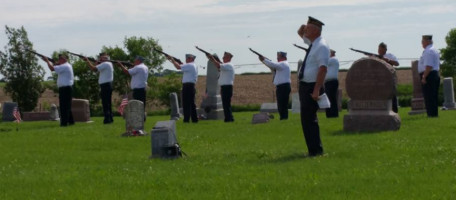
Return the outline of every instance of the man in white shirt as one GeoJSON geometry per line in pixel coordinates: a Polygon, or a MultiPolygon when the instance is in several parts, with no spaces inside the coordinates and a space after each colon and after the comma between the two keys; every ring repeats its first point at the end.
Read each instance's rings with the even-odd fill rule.
{"type": "MultiPolygon", "coordinates": [[[[397,58],[392,54],[388,52],[387,54],[387,46],[385,43],[381,42],[378,47],[378,54],[382,60],[383,60],[394,67],[399,65],[397,58]]],[[[398,103],[397,96],[395,93],[392,99],[392,110],[396,113],[398,113],[398,103]]]]}
{"type": "Polygon", "coordinates": [[[59,91],[60,118],[60,126],[64,127],[70,125],[74,125],[74,120],[73,118],[71,104],[72,106],[72,88],[74,81],[74,77],[72,65],[68,63],[67,56],[63,54],[58,54],[58,60],[55,66],[45,57],[42,58],[47,64],[50,70],[56,72],[58,76],[57,80],[57,84],[59,91]]]}
{"type": "Polygon", "coordinates": [[[231,101],[231,99],[233,95],[233,86],[235,74],[234,70],[234,66],[231,64],[231,60],[233,56],[232,54],[228,52],[224,52],[224,55],[222,59],[223,63],[219,62],[213,55],[207,54],[205,55],[213,62],[220,72],[218,83],[219,86],[220,84],[221,91],[222,105],[223,105],[225,120],[224,118],[224,122],[234,122],[234,118],[232,114],[231,101]]]}
{"type": "Polygon", "coordinates": [[[103,124],[108,124],[113,123],[112,106],[112,93],[113,71],[113,67],[112,63],[108,61],[110,57],[105,53],[100,53],[98,62],[100,63],[96,66],[90,62],[88,58],[84,58],[91,70],[95,72],[98,71],[99,73],[99,77],[98,81],[100,88],[100,94],[102,102],[104,117],[103,124]]]}
{"type": "Polygon", "coordinates": [[[303,39],[305,43],[310,44],[302,66],[298,72],[299,88],[301,122],[304,135],[308,149],[309,155],[311,157],[323,155],[323,148],[320,137],[320,132],[316,113],[319,108],[317,101],[324,92],[323,84],[326,75],[330,52],[329,47],[326,42],[321,36],[323,23],[315,18],[309,16],[307,25],[302,25],[298,30],[298,35],[303,39]]]}
{"type": "Polygon", "coordinates": [[[326,117],[329,118],[336,118],[339,116],[338,103],[337,99],[338,97],[338,87],[339,85],[338,80],[339,62],[335,55],[336,51],[335,51],[331,49],[330,52],[330,58],[328,62],[327,73],[326,72],[325,83],[325,91],[327,95],[330,102],[330,108],[326,108],[326,117]]]}
{"type": "Polygon", "coordinates": [[[166,57],[177,69],[183,72],[182,84],[183,82],[182,95],[183,107],[184,119],[184,123],[189,123],[191,117],[192,123],[197,123],[198,121],[196,109],[195,99],[196,91],[195,85],[198,77],[197,68],[194,62],[196,56],[190,54],[186,54],[186,63],[181,65],[175,61],[172,57],[168,56],[166,57]]]}
{"type": "Polygon", "coordinates": [[[438,117],[438,92],[440,84],[440,77],[439,73],[440,65],[440,55],[438,51],[433,47],[432,35],[423,35],[421,43],[424,50],[420,59],[418,66],[418,72],[419,72],[422,84],[422,89],[425,102],[425,105],[428,117],[438,117]]]}
{"type": "Polygon", "coordinates": [[[271,61],[271,60],[267,59],[262,56],[259,56],[259,60],[268,67],[275,71],[275,75],[272,83],[276,86],[276,96],[278,109],[280,117],[280,120],[288,120],[288,107],[289,97],[291,90],[291,85],[290,74],[291,74],[289,65],[287,61],[287,52],[278,51],[277,54],[277,63],[271,61]]]}
{"type": "MultiPolygon", "coordinates": [[[[131,82],[130,86],[133,91],[133,99],[138,100],[143,102],[144,106],[144,111],[147,112],[145,108],[146,108],[146,90],[148,75],[148,67],[143,63],[145,59],[141,56],[137,56],[135,59],[134,63],[134,67],[130,69],[127,69],[121,62],[117,62],[122,69],[122,71],[126,74],[131,76],[131,82]]],[[[146,114],[144,119],[146,120],[146,114]]]]}

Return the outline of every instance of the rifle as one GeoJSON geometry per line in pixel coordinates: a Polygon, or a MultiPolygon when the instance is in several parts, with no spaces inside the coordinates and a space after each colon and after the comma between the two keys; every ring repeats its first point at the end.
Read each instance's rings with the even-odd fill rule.
{"type": "Polygon", "coordinates": [[[78,54],[67,51],[66,50],[67,53],[78,57],[82,59],[87,58],[89,58],[87,59],[93,62],[97,62],[99,61],[91,57],[88,57],[78,54]]]}
{"type": "Polygon", "coordinates": [[[270,59],[255,51],[251,48],[248,49],[253,52],[253,53],[266,59],[270,60],[270,59]]]}
{"type": "Polygon", "coordinates": [[[55,63],[55,60],[49,57],[43,55],[31,50],[27,49],[24,49],[27,51],[40,57],[44,59],[45,58],[47,58],[51,63],[55,63]]]}
{"type": "Polygon", "coordinates": [[[107,60],[106,61],[114,63],[112,64],[119,62],[123,65],[127,66],[129,68],[133,67],[135,65],[127,61],[123,61],[113,60],[107,60]]]}
{"type": "MultiPolygon", "coordinates": [[[[197,46],[195,46],[196,48],[197,49],[202,52],[206,54],[207,55],[212,55],[210,53],[202,49],[197,46]]],[[[220,63],[222,63],[218,57],[219,56],[214,56],[215,60],[220,63]]]]}
{"type": "Polygon", "coordinates": [[[308,52],[308,49],[304,47],[294,44],[293,43],[294,46],[307,52],[308,52]]]}
{"type": "Polygon", "coordinates": [[[372,53],[359,50],[351,48],[350,49],[350,50],[360,53],[365,54],[367,56],[374,56],[379,58],[383,58],[384,57],[377,54],[372,53]]]}
{"type": "Polygon", "coordinates": [[[171,56],[168,54],[164,52],[159,50],[154,47],[153,49],[158,52],[168,57],[168,56],[173,58],[178,64],[183,64],[183,62],[179,59],[175,57],[171,56]]]}

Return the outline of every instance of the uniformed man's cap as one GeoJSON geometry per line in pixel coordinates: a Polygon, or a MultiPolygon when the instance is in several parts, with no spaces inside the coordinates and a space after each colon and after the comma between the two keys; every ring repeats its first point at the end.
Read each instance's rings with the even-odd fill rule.
{"type": "Polygon", "coordinates": [[[321,28],[323,28],[321,27],[325,24],[323,22],[319,21],[320,20],[314,18],[310,16],[308,17],[308,21],[307,23],[313,24],[321,28]]]}
{"type": "Polygon", "coordinates": [[[191,54],[186,54],[185,57],[187,58],[191,58],[195,59],[197,57],[195,55],[191,54]]]}
{"type": "Polygon", "coordinates": [[[140,62],[144,62],[145,58],[141,56],[137,56],[135,59],[135,60],[139,60],[140,62]]]}
{"type": "Polygon", "coordinates": [[[279,51],[276,53],[282,57],[287,57],[287,53],[282,51],[279,51]]]}
{"type": "Polygon", "coordinates": [[[423,34],[422,39],[428,40],[432,40],[432,35],[424,35],[423,34]]]}
{"type": "Polygon", "coordinates": [[[229,56],[232,57],[234,56],[229,52],[224,52],[224,54],[229,56]]]}
{"type": "Polygon", "coordinates": [[[330,49],[331,54],[332,53],[336,53],[336,51],[332,49],[330,49]]]}

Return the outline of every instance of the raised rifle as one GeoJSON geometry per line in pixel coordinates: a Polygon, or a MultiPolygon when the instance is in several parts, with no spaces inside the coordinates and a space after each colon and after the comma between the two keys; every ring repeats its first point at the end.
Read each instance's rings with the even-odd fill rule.
{"type": "Polygon", "coordinates": [[[114,64],[118,62],[119,62],[123,65],[128,67],[129,68],[133,67],[135,65],[127,61],[123,61],[113,60],[107,60],[105,61],[112,62],[114,64]]]}
{"type": "Polygon", "coordinates": [[[248,49],[253,52],[255,54],[266,59],[270,60],[270,59],[255,51],[251,48],[248,49]]]}
{"type": "Polygon", "coordinates": [[[51,63],[55,63],[55,60],[51,58],[38,53],[32,50],[26,49],[25,50],[40,57],[44,59],[45,58],[47,58],[51,63]]]}
{"type": "Polygon", "coordinates": [[[361,53],[367,56],[374,56],[379,58],[383,58],[384,57],[377,54],[372,53],[359,50],[351,48],[350,49],[350,50],[360,53],[361,53]]]}
{"type": "MultiPolygon", "coordinates": [[[[202,49],[197,46],[195,46],[196,48],[197,49],[202,52],[206,54],[206,57],[208,55],[212,55],[210,53],[202,49]]],[[[218,56],[214,56],[215,60],[220,63],[221,63],[220,58],[219,60],[218,56]]]]}
{"type": "Polygon", "coordinates": [[[68,51],[66,51],[67,53],[78,57],[82,59],[87,58],[89,58],[87,59],[93,62],[99,62],[97,60],[91,57],[88,57],[78,54],[68,51]]]}
{"type": "Polygon", "coordinates": [[[168,54],[162,51],[155,48],[153,48],[154,50],[168,57],[168,56],[173,58],[177,63],[181,65],[182,64],[184,63],[179,59],[175,57],[171,56],[168,54]]]}
{"type": "Polygon", "coordinates": [[[293,43],[294,46],[307,52],[308,52],[308,49],[304,47],[294,44],[293,43]]]}

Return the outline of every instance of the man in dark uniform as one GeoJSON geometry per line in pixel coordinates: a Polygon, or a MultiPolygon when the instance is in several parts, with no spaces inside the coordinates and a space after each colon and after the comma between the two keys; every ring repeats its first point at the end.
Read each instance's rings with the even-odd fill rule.
{"type": "Polygon", "coordinates": [[[424,50],[418,64],[418,72],[419,72],[422,84],[422,89],[428,118],[429,117],[438,117],[438,92],[440,84],[440,77],[439,73],[440,63],[440,55],[438,51],[433,47],[432,35],[423,35],[421,43],[424,50]]]}
{"type": "Polygon", "coordinates": [[[310,16],[306,25],[302,25],[298,30],[298,34],[309,46],[308,51],[303,62],[303,64],[298,73],[299,87],[299,92],[301,111],[300,110],[302,128],[303,130],[310,157],[323,155],[323,148],[320,137],[320,132],[316,113],[319,108],[317,101],[320,95],[324,93],[324,88],[323,86],[325,77],[327,72],[327,68],[330,56],[330,50],[325,40],[321,37],[322,27],[324,24],[320,21],[310,16]]]}

